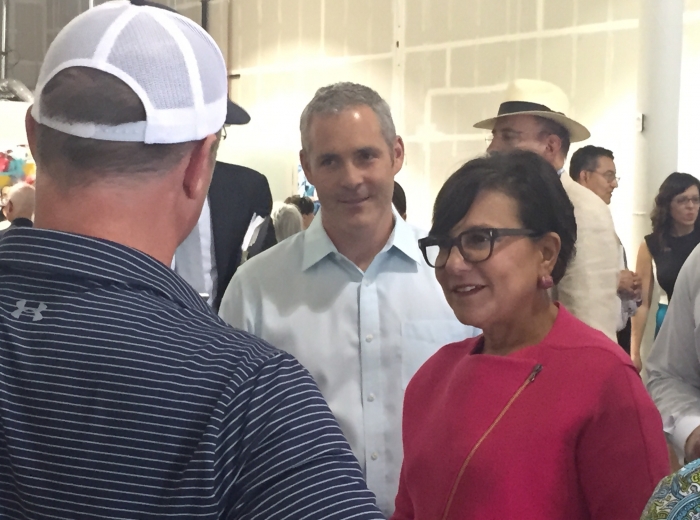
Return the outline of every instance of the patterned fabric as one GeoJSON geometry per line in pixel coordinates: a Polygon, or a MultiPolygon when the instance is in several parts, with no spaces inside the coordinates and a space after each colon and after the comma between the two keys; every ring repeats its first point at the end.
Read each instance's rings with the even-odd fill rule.
{"type": "Polygon", "coordinates": [[[700,459],[690,463],[674,474],[663,479],[657,487],[648,504],[640,520],[700,520],[700,459]]]}

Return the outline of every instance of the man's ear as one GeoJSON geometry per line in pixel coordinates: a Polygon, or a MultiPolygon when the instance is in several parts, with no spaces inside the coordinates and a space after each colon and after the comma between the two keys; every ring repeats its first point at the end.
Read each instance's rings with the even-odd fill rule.
{"type": "Polygon", "coordinates": [[[32,154],[32,157],[37,158],[36,135],[36,131],[37,123],[31,115],[32,105],[27,110],[25,117],[25,126],[28,142],[29,147],[32,154]]]}
{"type": "Polygon", "coordinates": [[[186,195],[189,199],[197,200],[202,197],[202,191],[205,197],[208,191],[215,163],[212,146],[216,146],[218,137],[212,134],[194,144],[194,146],[190,153],[182,160],[186,162],[183,180],[183,188],[186,195]]]}
{"type": "Polygon", "coordinates": [[[548,134],[546,141],[546,148],[548,153],[552,154],[553,157],[557,157],[560,154],[562,146],[562,142],[560,137],[554,134],[548,134]]]}
{"type": "Polygon", "coordinates": [[[305,176],[311,185],[314,185],[312,169],[311,168],[310,159],[309,155],[306,151],[302,149],[299,153],[300,164],[301,164],[305,176]]]}
{"type": "Polygon", "coordinates": [[[3,209],[3,212],[6,218],[9,220],[9,219],[13,213],[14,209],[14,206],[12,201],[8,201],[3,209]]]}
{"type": "Polygon", "coordinates": [[[397,136],[394,141],[394,145],[392,151],[392,162],[394,166],[394,175],[396,175],[401,169],[403,165],[405,157],[405,148],[404,143],[401,137],[397,136]]]}
{"type": "Polygon", "coordinates": [[[579,175],[579,180],[578,182],[584,186],[586,186],[589,182],[591,174],[592,173],[585,170],[582,170],[579,175]]]}

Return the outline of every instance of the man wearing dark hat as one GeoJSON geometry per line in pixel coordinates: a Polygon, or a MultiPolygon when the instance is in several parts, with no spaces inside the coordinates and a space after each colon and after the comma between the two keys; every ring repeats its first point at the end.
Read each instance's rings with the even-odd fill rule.
{"type": "Polygon", "coordinates": [[[565,164],[571,142],[577,142],[589,139],[590,133],[584,126],[565,115],[569,107],[568,98],[559,87],[544,81],[521,79],[510,84],[506,93],[506,100],[501,105],[497,116],[474,124],[476,128],[491,130],[493,138],[487,152],[507,152],[514,149],[523,149],[533,151],[547,160],[559,173],[562,183],[574,206],[578,232],[575,257],[568,268],[565,276],[555,289],[555,297],[577,317],[589,325],[601,331],[615,341],[617,324],[619,317],[619,302],[617,292],[620,260],[618,244],[610,211],[604,202],[592,192],[574,181],[565,171],[565,164]]]}

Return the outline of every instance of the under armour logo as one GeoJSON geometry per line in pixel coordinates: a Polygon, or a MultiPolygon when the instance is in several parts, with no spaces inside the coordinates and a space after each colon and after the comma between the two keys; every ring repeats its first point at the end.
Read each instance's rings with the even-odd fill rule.
{"type": "Polygon", "coordinates": [[[16,302],[17,309],[10,314],[15,318],[19,318],[23,313],[29,313],[34,315],[32,321],[39,321],[43,319],[43,317],[41,313],[47,309],[46,304],[40,302],[37,308],[31,308],[27,307],[27,300],[21,300],[16,302]]]}

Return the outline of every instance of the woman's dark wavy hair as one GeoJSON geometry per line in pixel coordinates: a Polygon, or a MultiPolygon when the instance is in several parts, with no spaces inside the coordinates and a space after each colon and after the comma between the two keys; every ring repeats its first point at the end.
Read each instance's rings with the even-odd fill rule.
{"type": "Polygon", "coordinates": [[[577,229],[573,206],[566,193],[555,169],[537,154],[525,151],[516,151],[506,154],[493,155],[469,161],[450,176],[436,198],[430,236],[446,236],[466,215],[479,193],[486,191],[499,191],[515,199],[518,205],[520,221],[524,227],[543,235],[550,232],[556,233],[561,238],[561,249],[552,274],[555,284],[563,278],[568,264],[574,255],[577,229]]]}
{"type": "MultiPolygon", "coordinates": [[[[671,201],[678,195],[684,192],[692,186],[697,186],[700,192],[700,181],[692,175],[685,173],[674,172],[667,177],[661,185],[654,202],[654,207],[651,214],[652,230],[652,236],[658,242],[661,247],[665,247],[665,241],[670,235],[673,224],[673,219],[671,215],[671,201]]],[[[700,218],[695,222],[695,228],[698,229],[700,218]]]]}

